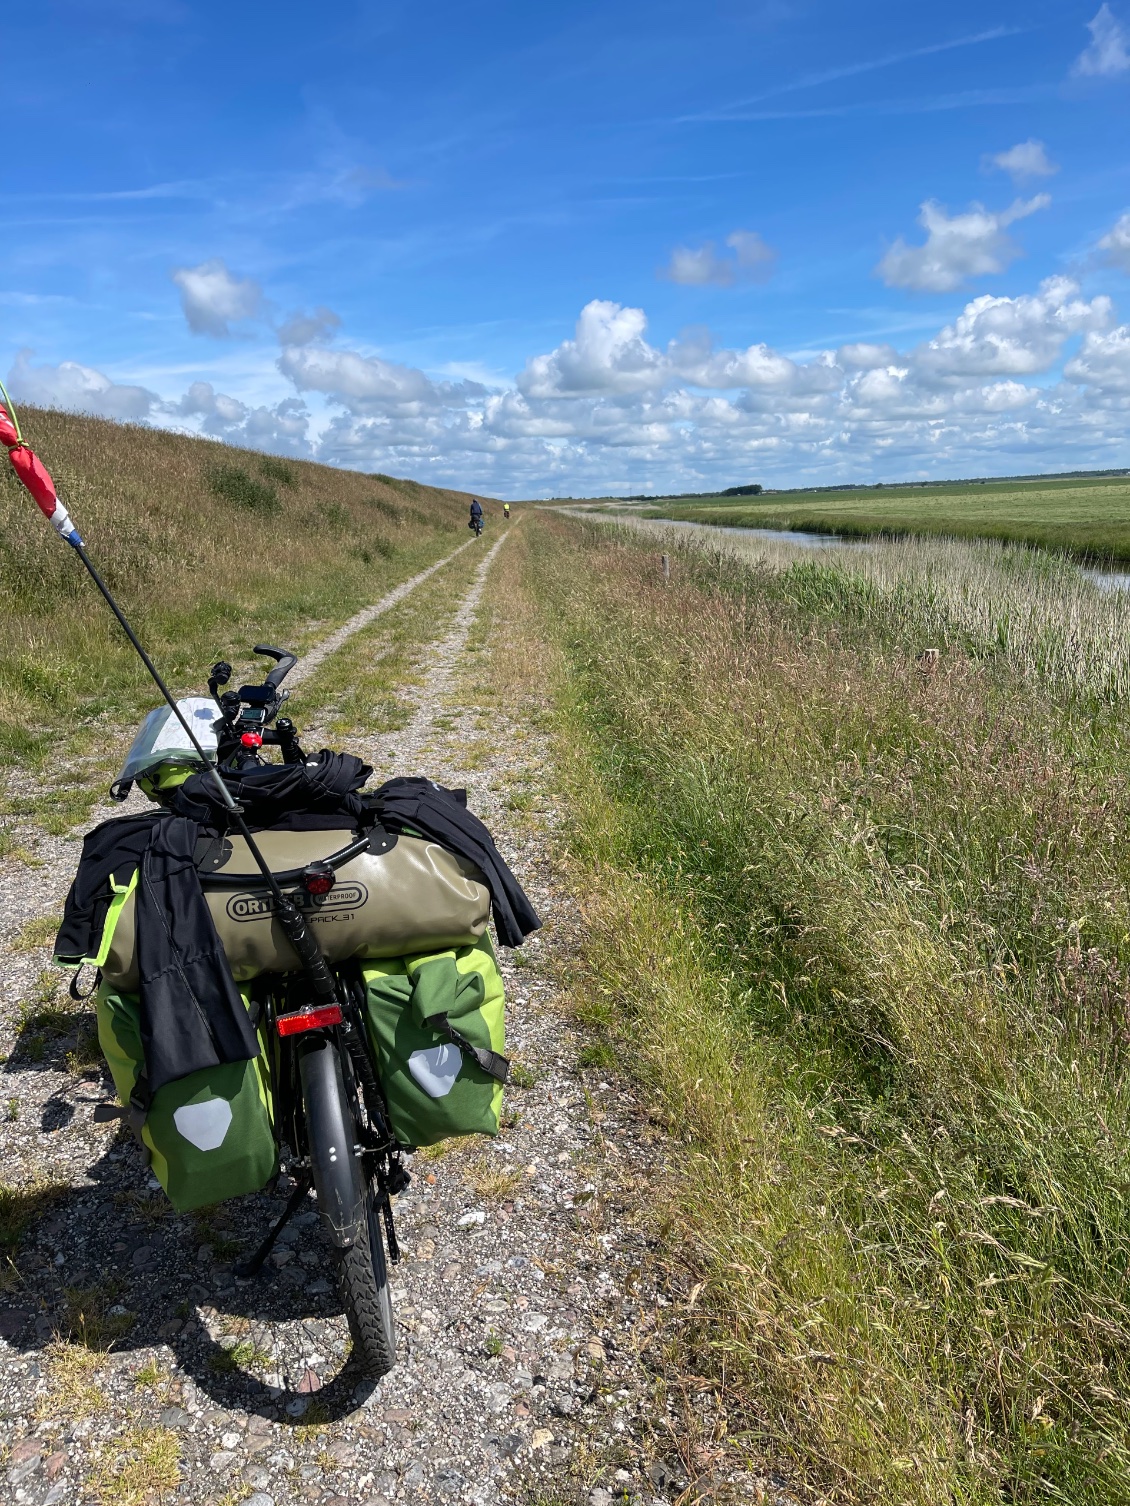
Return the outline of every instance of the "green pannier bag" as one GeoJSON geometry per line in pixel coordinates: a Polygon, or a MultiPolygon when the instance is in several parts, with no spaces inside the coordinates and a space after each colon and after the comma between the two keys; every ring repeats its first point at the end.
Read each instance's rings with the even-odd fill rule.
{"type": "Polygon", "coordinates": [[[447,951],[362,963],[367,1005],[367,1025],[388,1107],[393,1133],[401,1146],[428,1146],[449,1137],[498,1133],[507,1062],[504,1057],[504,987],[489,937],[485,934],[477,944],[447,951]]]}
{"type": "MultiPolygon", "coordinates": [[[[206,1068],[164,1085],[153,1095],[141,1131],[141,1139],[150,1152],[152,1169],[177,1211],[184,1212],[261,1189],[278,1170],[277,1149],[273,1128],[273,1103],[264,1055],[256,1059],[206,1068]]],[[[95,995],[99,1040],[122,1104],[128,1106],[144,1062],[140,1031],[140,1006],[137,996],[115,991],[103,980],[95,995]]]]}

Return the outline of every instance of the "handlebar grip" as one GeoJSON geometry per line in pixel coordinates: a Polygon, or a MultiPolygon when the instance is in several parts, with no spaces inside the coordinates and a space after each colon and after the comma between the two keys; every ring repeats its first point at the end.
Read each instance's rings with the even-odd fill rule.
{"type": "Polygon", "coordinates": [[[264,684],[276,689],[297,662],[297,656],[285,651],[266,645],[258,645],[254,647],[253,653],[271,657],[277,661],[276,666],[265,678],[264,684]]]}

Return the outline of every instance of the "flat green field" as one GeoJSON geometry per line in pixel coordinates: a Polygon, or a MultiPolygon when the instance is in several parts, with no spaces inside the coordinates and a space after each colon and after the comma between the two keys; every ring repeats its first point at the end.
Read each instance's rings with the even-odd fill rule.
{"type": "Polygon", "coordinates": [[[1066,551],[1094,561],[1130,561],[1130,476],[941,485],[867,488],[833,492],[793,492],[756,498],[707,498],[690,503],[655,504],[643,515],[725,525],[782,528],[851,533],[925,533],[1009,539],[1066,551]]]}

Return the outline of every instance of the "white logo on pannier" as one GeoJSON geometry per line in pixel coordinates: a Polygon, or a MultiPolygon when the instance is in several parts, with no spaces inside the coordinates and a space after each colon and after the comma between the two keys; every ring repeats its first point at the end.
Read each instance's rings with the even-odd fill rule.
{"type": "MultiPolygon", "coordinates": [[[[303,891],[290,892],[288,897],[317,919],[322,912],[329,910],[355,909],[368,901],[368,890],[364,885],[357,883],[339,883],[325,895],[310,896],[303,891]]],[[[227,916],[236,922],[255,921],[273,914],[275,910],[274,898],[268,893],[240,893],[229,900],[226,907],[227,916]]]]}
{"type": "Polygon", "coordinates": [[[449,1044],[413,1051],[408,1060],[408,1068],[416,1083],[432,1098],[443,1098],[452,1090],[462,1065],[462,1054],[456,1046],[449,1044]]]}
{"type": "Polygon", "coordinates": [[[222,1145],[233,1118],[230,1102],[223,1098],[215,1098],[208,1101],[184,1105],[176,1109],[173,1114],[175,1127],[184,1139],[201,1151],[215,1150],[222,1145]]]}

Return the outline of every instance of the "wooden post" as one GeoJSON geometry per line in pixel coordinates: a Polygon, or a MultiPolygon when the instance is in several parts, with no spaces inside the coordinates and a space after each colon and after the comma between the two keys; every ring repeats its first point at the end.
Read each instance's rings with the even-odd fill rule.
{"type": "Polygon", "coordinates": [[[917,671],[920,678],[925,681],[933,677],[937,672],[940,660],[940,650],[935,647],[930,647],[923,650],[917,657],[917,671]]]}
{"type": "Polygon", "coordinates": [[[664,553],[661,557],[662,572],[665,585],[669,584],[671,576],[670,563],[670,558],[668,554],[664,553]]]}

